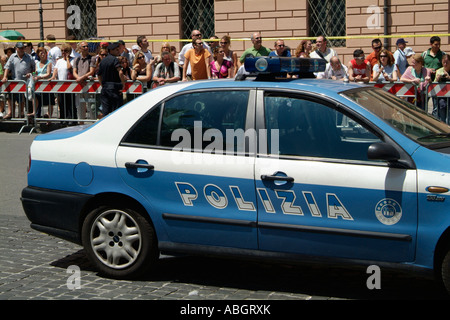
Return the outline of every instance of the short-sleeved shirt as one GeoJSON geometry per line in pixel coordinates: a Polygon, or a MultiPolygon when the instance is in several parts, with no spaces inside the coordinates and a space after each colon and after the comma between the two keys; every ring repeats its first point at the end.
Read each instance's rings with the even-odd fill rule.
{"type": "Polygon", "coordinates": [[[243,63],[247,55],[251,54],[255,57],[260,56],[269,56],[269,55],[271,51],[268,49],[262,46],[258,49],[258,50],[253,47],[250,48],[244,51],[244,52],[240,58],[240,62],[243,63]]]}
{"type": "MultiPolygon", "coordinates": [[[[398,71],[397,65],[395,64],[391,64],[393,65],[388,65],[384,67],[384,71],[391,79],[393,75],[393,74],[396,70],[398,71]]],[[[381,65],[377,64],[373,67],[373,73],[378,72],[379,72],[380,68],[380,66],[381,65]]],[[[386,80],[383,73],[382,73],[379,75],[378,82],[386,81],[386,80]]]]}
{"type": "Polygon", "coordinates": [[[424,66],[427,68],[434,69],[436,70],[442,67],[442,59],[445,52],[439,50],[437,54],[434,56],[430,54],[431,49],[427,49],[429,50],[423,52],[422,55],[424,58],[424,62],[425,60],[424,66]]]}
{"type": "Polygon", "coordinates": [[[106,83],[107,82],[112,82],[121,83],[121,81],[118,70],[117,69],[121,67],[120,64],[119,60],[114,56],[110,54],[109,53],[106,57],[101,60],[99,67],[98,75],[101,76],[102,80],[102,84],[106,83]]]}
{"type": "MultiPolygon", "coordinates": [[[[62,58],[61,58],[57,60],[55,67],[56,70],[57,68],[58,80],[68,80],[69,69],[68,68],[67,61],[62,58]]],[[[71,64],[73,68],[73,58],[69,57],[70,64],[71,64]]]]}
{"type": "Polygon", "coordinates": [[[84,75],[89,72],[91,67],[95,69],[95,59],[93,59],[91,55],[87,55],[87,57],[84,57],[80,56],[76,58],[75,59],[73,65],[74,69],[77,69],[77,74],[81,76],[84,75]]]}
{"type": "Polygon", "coordinates": [[[400,74],[403,74],[408,66],[408,64],[407,59],[403,50],[399,49],[397,49],[394,53],[393,55],[396,63],[398,67],[400,74]]]}
{"type": "Polygon", "coordinates": [[[199,54],[195,54],[195,49],[190,49],[186,52],[185,57],[187,62],[188,60],[191,67],[191,71],[192,71],[191,75],[193,80],[208,79],[208,76],[206,68],[206,59],[208,59],[211,55],[208,50],[204,49],[201,50],[199,54]]]}
{"type": "Polygon", "coordinates": [[[331,58],[335,56],[338,57],[338,55],[336,51],[330,48],[327,48],[325,52],[321,52],[320,51],[321,55],[317,52],[319,50],[316,50],[310,53],[310,58],[322,58],[326,60],[328,64],[330,62],[331,58]]]}
{"type": "MultiPolygon", "coordinates": [[[[289,49],[285,49],[287,50],[284,50],[281,56],[282,57],[291,57],[291,53],[289,49]]],[[[269,55],[269,56],[273,56],[277,57],[278,55],[276,51],[271,51],[269,55]]]]}
{"type": "Polygon", "coordinates": [[[16,52],[10,56],[10,57],[5,65],[5,69],[10,70],[12,79],[17,80],[25,80],[26,74],[31,73],[35,71],[35,60],[28,54],[25,53],[21,59],[16,52]]]}

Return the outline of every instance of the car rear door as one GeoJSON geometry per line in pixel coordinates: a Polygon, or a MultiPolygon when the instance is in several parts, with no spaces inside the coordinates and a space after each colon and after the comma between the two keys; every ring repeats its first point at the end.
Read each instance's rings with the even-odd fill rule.
{"type": "Polygon", "coordinates": [[[150,214],[157,228],[160,242],[233,247],[251,249],[257,248],[256,217],[256,197],[254,185],[254,155],[249,155],[244,144],[244,134],[247,128],[253,126],[255,101],[253,92],[249,90],[225,90],[215,89],[180,93],[164,101],[159,105],[154,107],[131,129],[118,148],[117,153],[117,165],[125,182],[144,196],[151,205],[150,214]]]}
{"type": "Polygon", "coordinates": [[[259,245],[261,250],[340,258],[392,261],[410,261],[414,260],[417,221],[416,169],[393,168],[383,161],[372,161],[367,158],[368,147],[374,143],[382,143],[383,137],[350,112],[336,109],[336,103],[324,98],[276,91],[261,91],[257,94],[257,129],[267,129],[267,150],[259,151],[255,166],[255,180],[258,202],[259,245]]]}

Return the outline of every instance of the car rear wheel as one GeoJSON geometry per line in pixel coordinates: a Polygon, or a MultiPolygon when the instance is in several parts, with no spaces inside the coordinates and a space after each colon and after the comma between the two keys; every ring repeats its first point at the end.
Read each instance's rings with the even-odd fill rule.
{"type": "Polygon", "coordinates": [[[151,267],[155,262],[158,256],[158,252],[155,233],[151,224],[141,215],[137,212],[131,209],[118,206],[112,207],[101,207],[90,212],[87,216],[84,222],[82,232],[82,239],[84,247],[90,260],[103,275],[114,278],[133,278],[140,275],[151,267]]]}

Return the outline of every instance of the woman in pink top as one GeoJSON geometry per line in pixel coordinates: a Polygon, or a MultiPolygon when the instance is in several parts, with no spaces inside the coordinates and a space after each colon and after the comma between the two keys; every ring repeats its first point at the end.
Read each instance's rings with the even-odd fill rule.
{"type": "Polygon", "coordinates": [[[407,83],[412,83],[419,86],[420,90],[423,90],[431,80],[430,74],[427,68],[424,67],[424,59],[419,52],[418,54],[415,54],[411,60],[411,66],[406,69],[405,73],[401,76],[401,81],[407,83]]]}
{"type": "Polygon", "coordinates": [[[214,60],[210,63],[212,77],[215,78],[230,78],[232,77],[232,73],[233,65],[231,61],[224,58],[225,54],[224,49],[220,47],[216,47],[214,50],[213,56],[214,60]]]}
{"type": "Polygon", "coordinates": [[[411,83],[417,86],[417,98],[416,105],[425,110],[424,100],[422,94],[427,91],[425,90],[427,86],[431,81],[431,78],[428,69],[424,67],[424,59],[419,52],[412,57],[411,62],[411,66],[407,68],[401,77],[400,81],[407,83],[411,83]]]}

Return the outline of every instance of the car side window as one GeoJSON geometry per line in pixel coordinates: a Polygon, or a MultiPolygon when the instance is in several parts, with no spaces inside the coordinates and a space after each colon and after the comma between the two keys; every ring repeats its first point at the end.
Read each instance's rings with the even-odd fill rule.
{"type": "Polygon", "coordinates": [[[179,95],[165,102],[163,111],[160,136],[160,145],[166,147],[177,147],[181,146],[185,149],[204,149],[214,145],[215,150],[222,148],[222,152],[229,148],[238,149],[235,141],[227,141],[227,135],[228,131],[245,130],[245,128],[249,91],[236,90],[234,91],[212,91],[196,92],[179,95]]]}
{"type": "Polygon", "coordinates": [[[368,146],[376,142],[382,142],[378,137],[359,123],[333,108],[319,102],[295,97],[266,94],[264,99],[265,119],[266,128],[268,133],[268,143],[274,143],[271,135],[278,134],[278,146],[269,145],[268,150],[279,155],[301,156],[353,160],[369,161],[367,157],[368,146]]]}
{"type": "Polygon", "coordinates": [[[161,105],[159,105],[154,108],[135,124],[135,125],[128,133],[122,142],[141,145],[157,145],[158,129],[158,125],[160,117],[161,109],[161,105]]]}

